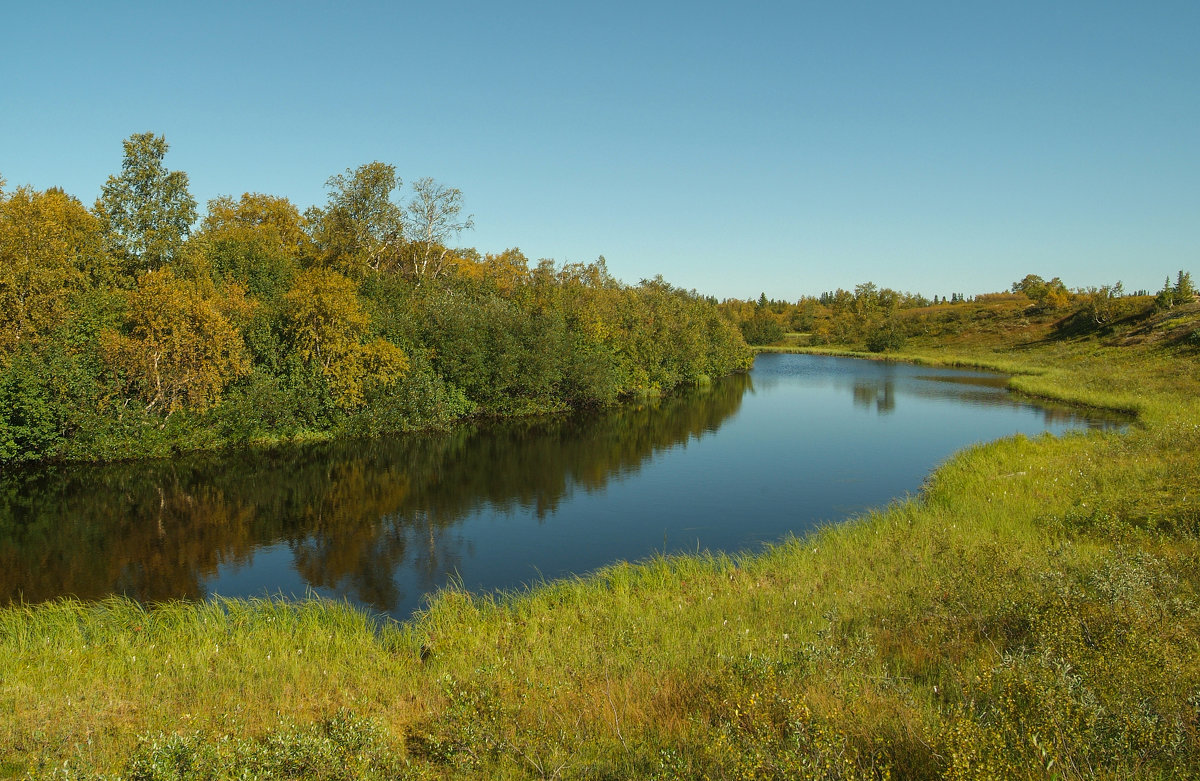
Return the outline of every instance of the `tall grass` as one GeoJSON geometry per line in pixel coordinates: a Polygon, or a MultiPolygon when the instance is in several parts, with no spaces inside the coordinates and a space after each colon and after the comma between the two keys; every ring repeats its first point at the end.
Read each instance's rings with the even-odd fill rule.
{"type": "Polygon", "coordinates": [[[682,556],[611,566],[589,577],[541,584],[524,592],[484,597],[447,589],[408,624],[379,623],[348,607],[322,602],[223,601],[144,608],[120,599],[92,605],[66,601],[0,610],[0,763],[9,776],[172,778],[276,777],[655,778],[1176,778],[1200,776],[1200,467],[1200,406],[1195,365],[1187,355],[1081,345],[999,354],[984,349],[951,355],[917,348],[911,358],[1021,368],[1016,384],[1025,392],[1137,411],[1140,421],[1127,432],[1012,438],[962,451],[931,476],[921,495],[749,556],[682,556]]]}

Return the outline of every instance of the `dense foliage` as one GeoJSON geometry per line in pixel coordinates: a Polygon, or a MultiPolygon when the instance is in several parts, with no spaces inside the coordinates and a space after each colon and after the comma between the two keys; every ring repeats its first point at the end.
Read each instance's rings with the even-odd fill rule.
{"type": "Polygon", "coordinates": [[[150,133],[128,138],[121,173],[110,177],[92,210],[61,190],[0,189],[0,462],[139,457],[252,441],[376,434],[445,424],[469,414],[513,415],[611,404],[624,397],[658,393],[748,367],[749,353],[739,331],[709,301],[656,279],[631,286],[611,278],[602,259],[590,264],[531,263],[516,249],[489,255],[448,245],[472,220],[461,215],[462,193],[427,179],[417,180],[410,204],[396,202],[401,185],[393,167],[376,161],[328,179],[328,204],[302,212],[285,198],[258,194],[213,199],[200,225],[185,173],[165,169],[166,142],[150,133]]]}

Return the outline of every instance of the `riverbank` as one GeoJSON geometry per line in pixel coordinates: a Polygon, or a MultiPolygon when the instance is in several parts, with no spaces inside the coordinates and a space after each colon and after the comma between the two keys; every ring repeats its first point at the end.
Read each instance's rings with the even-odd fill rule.
{"type": "Polygon", "coordinates": [[[415,621],[379,628],[358,611],[318,602],[297,606],[252,602],[174,604],[150,612],[120,599],[90,606],[66,601],[0,611],[0,767],[8,776],[90,777],[100,772],[142,778],[257,776],[366,777],[779,777],[1184,777],[1200,773],[1200,507],[1200,383],[1193,355],[1146,346],[1110,346],[1082,340],[1009,350],[912,347],[904,359],[1017,370],[1013,387],[1045,397],[1136,411],[1139,423],[1127,432],[1004,440],[961,452],[931,475],[922,495],[748,557],[677,557],[608,568],[592,577],[552,583],[504,600],[446,591],[415,621]]]}

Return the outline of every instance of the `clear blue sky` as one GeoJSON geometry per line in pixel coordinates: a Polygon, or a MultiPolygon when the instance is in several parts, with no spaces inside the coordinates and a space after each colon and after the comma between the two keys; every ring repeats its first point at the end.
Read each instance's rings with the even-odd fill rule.
{"type": "Polygon", "coordinates": [[[1116,282],[1155,290],[1179,268],[1200,273],[1200,2],[1034,2],[540,3],[512,2],[66,3],[4,3],[0,50],[0,174],[14,185],[61,186],[91,206],[107,176],[120,170],[122,139],[142,131],[166,135],[168,168],[187,171],[196,200],[251,191],[287,196],[302,208],[324,202],[327,177],[375,159],[392,163],[406,182],[426,175],[462,189],[477,226],[459,242],[492,252],[519,245],[530,257],[585,262],[604,254],[614,275],[631,283],[659,273],[674,284],[718,296],[794,298],[865,281],[928,295],[1002,290],[1027,273],[1061,277],[1072,287],[1116,282]]]}

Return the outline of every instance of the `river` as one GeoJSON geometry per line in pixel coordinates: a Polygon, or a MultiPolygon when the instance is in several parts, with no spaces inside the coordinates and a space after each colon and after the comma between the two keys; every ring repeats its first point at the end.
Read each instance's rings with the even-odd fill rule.
{"type": "Polygon", "coordinates": [[[1029,436],[1121,424],[1115,419],[1015,398],[998,375],[820,356],[763,354],[749,374],[732,376],[675,396],[597,413],[543,420],[462,426],[448,433],[183,457],[171,461],[49,468],[0,476],[0,600],[36,602],[68,594],[88,601],[119,593],[147,602],[226,596],[331,596],[402,620],[420,608],[428,594],[453,580],[472,590],[509,589],[664,552],[750,550],[916,492],[936,465],[964,446],[1020,433],[1029,436]]]}

